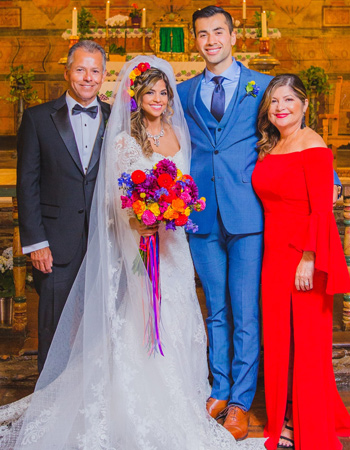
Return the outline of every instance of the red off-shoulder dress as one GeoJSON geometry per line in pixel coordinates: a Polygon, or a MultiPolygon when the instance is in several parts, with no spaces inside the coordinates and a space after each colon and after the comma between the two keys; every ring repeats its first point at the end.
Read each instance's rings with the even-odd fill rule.
{"type": "Polygon", "coordinates": [[[350,292],[350,280],[332,209],[333,178],[332,151],[326,148],[311,148],[300,152],[270,155],[257,162],[252,178],[253,186],[263,205],[265,214],[265,247],[262,272],[262,296],[264,343],[264,360],[266,407],[268,420],[265,430],[266,448],[270,450],[276,449],[283,425],[287,395],[291,321],[293,324],[294,354],[293,389],[293,410],[295,450],[339,450],[343,447],[336,436],[350,436],[350,417],[337,391],[332,364],[332,323],[333,293],[350,292]],[[294,284],[296,269],[302,256],[302,251],[315,251],[315,263],[314,286],[309,292],[297,291],[294,284]]]}

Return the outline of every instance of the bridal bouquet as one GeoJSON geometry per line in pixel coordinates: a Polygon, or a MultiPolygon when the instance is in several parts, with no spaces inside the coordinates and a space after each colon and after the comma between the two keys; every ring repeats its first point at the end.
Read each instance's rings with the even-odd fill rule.
{"type": "MultiPolygon", "coordinates": [[[[124,172],[118,180],[119,186],[125,195],[121,195],[122,209],[131,208],[138,220],[148,226],[163,222],[168,230],[174,230],[179,226],[183,226],[185,230],[196,232],[198,228],[189,217],[192,211],[203,211],[206,205],[204,197],[199,198],[198,189],[191,176],[182,174],[174,162],[164,158],[150,170],[136,170],[130,174],[124,172]]],[[[145,327],[145,334],[150,354],[159,351],[164,357],[159,335],[160,309],[161,298],[160,294],[159,271],[159,236],[156,232],[154,236],[140,238],[140,253],[152,285],[152,291],[149,296],[150,300],[150,314],[145,327]]]]}

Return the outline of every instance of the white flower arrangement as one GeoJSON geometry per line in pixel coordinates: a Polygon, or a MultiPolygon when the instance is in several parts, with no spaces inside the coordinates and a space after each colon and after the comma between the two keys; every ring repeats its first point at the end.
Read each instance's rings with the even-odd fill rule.
{"type": "Polygon", "coordinates": [[[10,248],[5,249],[0,257],[0,272],[3,273],[8,270],[13,270],[13,252],[12,247],[8,247],[10,248]]]}
{"type": "Polygon", "coordinates": [[[118,15],[113,16],[106,20],[106,25],[110,26],[111,27],[120,27],[125,26],[126,23],[129,18],[129,16],[126,16],[118,14],[118,15]]]}

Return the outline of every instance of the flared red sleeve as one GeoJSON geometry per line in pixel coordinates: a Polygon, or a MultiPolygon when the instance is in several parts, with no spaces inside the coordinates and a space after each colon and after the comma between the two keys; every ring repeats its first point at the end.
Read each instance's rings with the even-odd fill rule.
{"type": "Polygon", "coordinates": [[[305,229],[296,235],[291,242],[293,246],[302,251],[311,251],[315,252],[315,268],[326,273],[327,273],[327,285],[326,290],[327,294],[332,295],[336,293],[350,292],[350,279],[341,242],[332,209],[334,177],[332,164],[333,156],[331,150],[327,148],[311,148],[301,152],[302,163],[304,171],[307,190],[310,209],[310,213],[305,224],[305,229]]]}

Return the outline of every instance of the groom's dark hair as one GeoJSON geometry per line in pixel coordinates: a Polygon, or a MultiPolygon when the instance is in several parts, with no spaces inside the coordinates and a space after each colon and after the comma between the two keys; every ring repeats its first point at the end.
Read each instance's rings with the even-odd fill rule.
{"type": "Polygon", "coordinates": [[[211,17],[217,14],[223,14],[224,16],[229,29],[230,35],[233,31],[234,25],[233,26],[233,21],[231,15],[226,11],[220,7],[214,6],[215,5],[210,5],[194,12],[192,17],[193,31],[195,36],[196,36],[195,25],[196,20],[200,18],[206,18],[211,17]]]}

